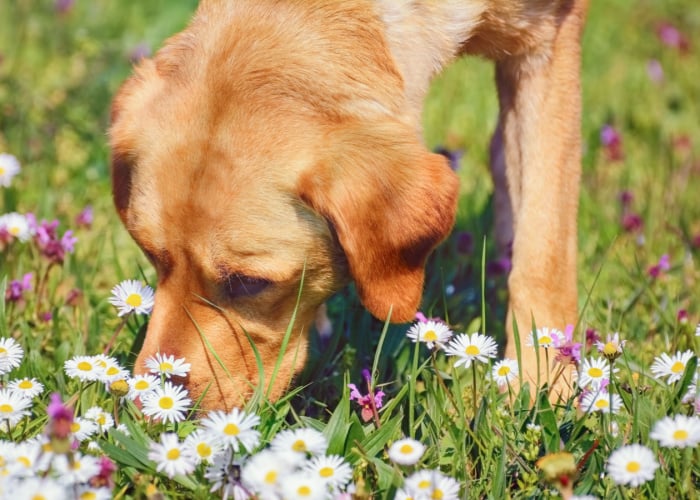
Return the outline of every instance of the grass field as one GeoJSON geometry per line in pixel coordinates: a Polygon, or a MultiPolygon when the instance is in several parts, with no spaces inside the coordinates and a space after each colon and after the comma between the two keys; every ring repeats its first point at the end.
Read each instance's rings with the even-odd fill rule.
{"type": "MultiPolygon", "coordinates": [[[[365,313],[349,287],[327,303],[334,332],[330,345],[314,342],[312,360],[298,382],[302,388],[280,402],[254,401],[244,411],[260,421],[246,431],[243,419],[237,453],[207,441],[217,457],[213,466],[157,457],[157,444],[175,434],[180,441],[164,443],[190,457],[181,440],[212,423],[209,418],[182,420],[188,410],[173,414],[172,421],[149,420],[116,386],[70,376],[64,363],[103,352],[114,332],[120,330],[111,355],[129,370],[134,361],[133,345],[144,332],[147,316],[133,313],[120,318],[109,300],[111,289],[126,278],[155,285],[155,273],[121,226],[111,204],[107,135],[110,99],[130,71],[133,59],[154,52],[168,36],[183,28],[196,5],[195,0],[0,1],[0,153],[16,156],[22,171],[2,185],[11,160],[0,155],[0,214],[35,214],[39,231],[26,239],[0,232],[0,321],[0,498],[241,498],[258,486],[263,498],[335,498],[350,490],[359,498],[551,498],[590,495],[595,498],[697,498],[700,487],[700,397],[697,392],[700,300],[700,6],[693,0],[616,0],[592,2],[584,44],[583,182],[579,220],[579,285],[581,317],[572,337],[584,345],[579,369],[589,375],[592,360],[601,360],[604,399],[587,412],[585,395],[595,396],[600,386],[553,408],[543,395],[531,409],[525,392],[515,395],[511,404],[489,374],[498,358],[461,367],[441,349],[432,350],[405,337],[410,325],[382,325],[365,313]],[[604,345],[614,331],[625,341],[620,358],[608,362],[588,340],[598,334],[604,345]],[[274,454],[290,435],[320,449],[285,460],[274,454]],[[419,459],[395,459],[397,441],[407,437],[405,450],[426,447],[419,459]],[[17,384],[25,379],[44,388],[37,396],[17,396],[17,384]],[[315,477],[324,466],[339,477],[336,487],[315,477]],[[66,432],[65,423],[80,422],[86,435],[66,432]],[[256,484],[261,469],[279,478],[256,484]],[[363,400],[352,399],[347,384],[355,383],[363,400]],[[50,397],[58,392],[68,407],[50,397]],[[381,406],[374,398],[380,390],[384,395],[381,406]]],[[[490,63],[474,59],[458,61],[434,82],[423,114],[427,144],[461,153],[459,171],[463,186],[456,229],[430,260],[423,313],[445,319],[455,334],[479,332],[502,341],[506,299],[505,277],[491,240],[491,193],[487,149],[497,110],[490,63]]]]}

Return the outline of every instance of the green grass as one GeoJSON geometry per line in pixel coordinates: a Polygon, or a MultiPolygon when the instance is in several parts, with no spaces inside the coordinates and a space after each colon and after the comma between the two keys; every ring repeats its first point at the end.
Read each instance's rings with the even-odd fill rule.
{"type": "MultiPolygon", "coordinates": [[[[351,462],[359,496],[391,497],[413,470],[438,468],[461,483],[460,498],[545,498],[557,495],[535,463],[543,456],[565,449],[579,466],[574,491],[604,498],[696,498],[700,483],[699,450],[664,449],[648,437],[653,424],[665,415],[692,414],[693,408],[679,401],[696,370],[692,360],[683,379],[670,386],[652,376],[649,368],[656,355],[700,348],[693,329],[700,320],[700,205],[697,200],[700,189],[700,59],[700,9],[693,0],[613,0],[592,3],[584,43],[583,177],[579,223],[579,284],[581,319],[576,336],[592,328],[603,334],[618,331],[627,342],[614,389],[624,402],[617,415],[583,414],[571,404],[553,407],[542,396],[533,410],[523,392],[511,404],[486,379],[487,365],[467,370],[453,368],[453,361],[406,340],[406,325],[382,325],[363,311],[351,287],[337,294],[328,303],[334,334],[327,343],[313,342],[311,361],[299,381],[302,388],[279,402],[267,403],[262,395],[246,409],[258,413],[263,444],[268,442],[282,429],[304,426],[323,431],[330,450],[351,462]],[[653,480],[637,488],[616,486],[609,476],[601,477],[610,454],[622,445],[641,442],[650,447],[661,464],[653,480]],[[354,382],[364,391],[360,369],[374,367],[374,387],[387,393],[377,420],[362,421],[356,403],[348,401],[347,383],[354,382]],[[403,436],[414,436],[428,447],[418,467],[401,467],[388,461],[385,447],[403,436]],[[690,38],[690,51],[684,54],[660,43],[654,32],[661,21],[670,21],[690,38]],[[608,161],[599,133],[605,123],[613,124],[622,136],[623,160],[608,161]],[[625,190],[635,195],[629,210],[642,216],[643,228],[635,233],[622,230],[620,194],[625,190]],[[672,267],[653,280],[647,270],[667,253],[672,267]],[[666,75],[660,84],[647,75],[647,62],[658,59],[666,75]],[[680,309],[688,312],[687,323],[678,320],[680,309]]],[[[111,287],[123,279],[138,278],[155,284],[155,273],[119,223],[111,203],[106,135],[111,97],[130,71],[129,54],[141,43],[155,51],[165,38],[183,27],[197,2],[95,0],[76,3],[68,13],[57,14],[49,1],[21,0],[0,3],[0,151],[14,154],[24,166],[9,188],[0,188],[0,214],[34,212],[39,219],[60,220],[59,232],[75,227],[74,218],[87,204],[95,209],[93,228],[78,228],[76,250],[62,265],[49,266],[30,243],[0,248],[0,282],[7,283],[29,272],[47,282],[20,304],[0,303],[0,337],[15,337],[27,353],[21,366],[0,379],[0,385],[22,376],[38,377],[48,388],[35,402],[31,416],[0,439],[22,441],[43,432],[49,393],[56,390],[85,409],[98,404],[111,411],[113,398],[98,385],[81,386],[62,371],[64,361],[76,355],[100,353],[121,321],[107,300],[111,287]],[[65,302],[72,289],[81,292],[74,301],[65,302]],[[40,319],[45,312],[53,313],[50,322],[40,319]]],[[[483,284],[482,241],[486,240],[486,261],[496,258],[491,238],[491,183],[488,171],[488,143],[497,113],[490,63],[474,59],[458,61],[434,82],[423,113],[427,144],[465,150],[461,165],[462,194],[456,230],[430,259],[423,312],[447,319],[455,332],[483,331],[501,340],[506,299],[505,277],[488,273],[483,284]],[[457,251],[458,234],[467,231],[474,237],[472,252],[457,251]]],[[[118,465],[114,495],[120,498],[143,498],[152,486],[173,498],[210,498],[202,469],[173,481],[158,473],[145,455],[149,442],[171,427],[144,423],[134,405],[125,405],[117,413],[131,431],[131,437],[113,432],[98,439],[100,446],[118,465]]],[[[127,366],[134,361],[133,344],[146,325],[143,317],[132,317],[118,337],[116,355],[127,366]]],[[[183,438],[197,423],[174,425],[183,438]]]]}

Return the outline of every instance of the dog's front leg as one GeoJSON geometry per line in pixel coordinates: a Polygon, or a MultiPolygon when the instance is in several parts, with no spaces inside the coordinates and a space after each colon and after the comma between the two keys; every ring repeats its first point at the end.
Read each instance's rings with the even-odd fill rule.
{"type": "MultiPolygon", "coordinates": [[[[508,280],[509,294],[506,357],[517,358],[512,321],[517,322],[522,348],[523,376],[530,384],[552,382],[552,351],[548,355],[540,348],[539,370],[534,348],[524,345],[534,322],[537,326],[564,329],[567,324],[575,324],[577,317],[577,214],[580,176],[581,148],[580,41],[585,12],[585,2],[573,2],[573,8],[561,20],[552,43],[538,52],[498,61],[496,71],[500,108],[499,125],[492,144],[492,167],[496,189],[496,219],[499,244],[509,240],[512,221],[512,269],[508,280]],[[504,179],[508,196],[504,197],[504,179]],[[550,366],[544,366],[548,357],[550,366]]],[[[563,376],[554,385],[553,399],[570,394],[567,376],[563,376]]]]}

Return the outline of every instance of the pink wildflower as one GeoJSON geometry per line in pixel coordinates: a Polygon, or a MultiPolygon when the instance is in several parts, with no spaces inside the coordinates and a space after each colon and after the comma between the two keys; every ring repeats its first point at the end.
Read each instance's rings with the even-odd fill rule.
{"type": "Polygon", "coordinates": [[[21,280],[12,280],[8,286],[5,295],[5,300],[8,302],[20,302],[24,297],[24,292],[31,291],[33,274],[31,273],[26,273],[21,280]]]}
{"type": "Polygon", "coordinates": [[[604,149],[608,161],[614,162],[624,160],[624,155],[622,145],[622,139],[620,134],[611,124],[606,124],[601,128],[600,135],[600,142],[604,149]]]}
{"type": "Polygon", "coordinates": [[[582,343],[573,341],[574,325],[567,325],[564,331],[564,337],[562,338],[555,336],[553,344],[557,352],[555,360],[565,365],[570,364],[575,364],[579,362],[581,358],[582,343]]]}
{"type": "Polygon", "coordinates": [[[384,392],[380,390],[376,392],[372,390],[370,383],[371,378],[370,378],[368,370],[363,370],[363,377],[367,382],[369,393],[364,395],[358,390],[355,384],[348,384],[348,388],[350,389],[350,401],[356,401],[361,407],[361,415],[364,421],[367,422],[373,418],[374,412],[382,407],[383,403],[384,392]]]}
{"type": "Polygon", "coordinates": [[[660,258],[657,264],[653,265],[648,269],[648,273],[651,278],[655,279],[661,276],[663,272],[669,271],[671,267],[670,262],[670,258],[668,254],[663,254],[660,258]]]}
{"type": "Polygon", "coordinates": [[[675,49],[682,53],[687,53],[691,47],[687,37],[682,33],[673,24],[666,22],[662,22],[657,26],[656,31],[657,36],[661,42],[663,44],[670,48],[675,49]]]}
{"type": "Polygon", "coordinates": [[[77,227],[81,227],[83,228],[90,229],[94,220],[94,218],[92,206],[88,205],[83,208],[83,210],[75,217],[75,223],[77,227]]]}

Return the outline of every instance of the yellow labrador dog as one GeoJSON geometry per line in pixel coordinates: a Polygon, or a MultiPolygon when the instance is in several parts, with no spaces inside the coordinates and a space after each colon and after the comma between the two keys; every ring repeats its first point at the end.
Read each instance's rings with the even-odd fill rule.
{"type": "MultiPolygon", "coordinates": [[[[153,59],[142,61],[114,99],[111,131],[113,194],[121,220],[158,271],[155,308],[135,371],[145,371],[144,360],[158,352],[186,357],[193,367],[186,385],[206,408],[228,408],[241,404],[260,380],[251,339],[262,357],[263,379],[268,385],[302,286],[291,342],[269,394],[279,398],[305,360],[308,331],[320,304],[352,279],[366,308],[378,318],[401,322],[411,321],[421,300],[425,258],[453,227],[459,183],[443,157],[429,152],[421,141],[421,106],[431,78],[453,59],[467,53],[494,59],[501,112],[491,147],[495,193],[497,241],[503,246],[512,244],[507,355],[514,358],[513,320],[527,333],[534,319],[537,325],[562,328],[576,319],[576,225],[580,169],[580,42],[587,0],[203,0],[188,28],[168,41],[153,59]]],[[[525,376],[536,380],[535,352],[526,349],[523,357],[525,376]]]]}

